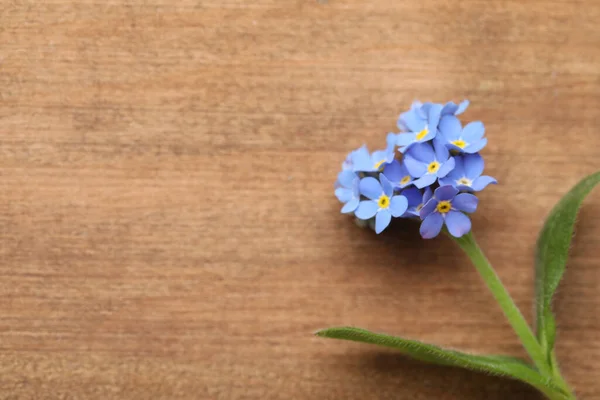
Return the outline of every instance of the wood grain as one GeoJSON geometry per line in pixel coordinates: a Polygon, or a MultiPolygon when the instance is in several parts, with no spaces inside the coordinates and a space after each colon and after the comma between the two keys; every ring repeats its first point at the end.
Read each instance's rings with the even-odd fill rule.
{"type": "MultiPolygon", "coordinates": [[[[5,399],[435,399],[539,399],[539,395],[520,384],[464,371],[423,365],[376,347],[314,338],[310,333],[326,326],[350,324],[472,351],[525,355],[510,328],[468,262],[448,240],[422,241],[414,228],[396,227],[380,237],[358,229],[340,214],[331,186],[344,154],[361,144],[379,146],[399,115],[415,98],[438,101],[471,99],[466,118],[487,123],[486,169],[501,182],[484,193],[473,223],[481,244],[528,319],[532,320],[532,255],[536,234],[552,205],[582,176],[600,169],[600,24],[599,1],[528,0],[439,2],[332,0],[180,0],[2,0],[0,6],[0,398],[5,399]]],[[[558,350],[564,372],[582,399],[600,399],[600,289],[600,257],[600,198],[595,191],[583,209],[567,275],[557,303],[559,326],[558,350]]]]}

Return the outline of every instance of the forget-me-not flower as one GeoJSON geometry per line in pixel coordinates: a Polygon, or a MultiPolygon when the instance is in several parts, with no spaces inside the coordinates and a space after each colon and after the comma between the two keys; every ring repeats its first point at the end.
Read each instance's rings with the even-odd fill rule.
{"type": "Polygon", "coordinates": [[[489,176],[481,176],[484,168],[484,161],[480,154],[467,154],[455,157],[455,168],[445,177],[440,179],[439,181],[441,185],[452,185],[461,191],[480,191],[490,184],[496,184],[497,180],[489,176]]]}
{"type": "Polygon", "coordinates": [[[336,182],[335,194],[340,202],[345,203],[341,210],[341,213],[350,213],[355,211],[359,205],[360,199],[359,184],[360,178],[352,171],[347,170],[345,171],[341,171],[338,175],[338,179],[336,182]]]}
{"type": "Polygon", "coordinates": [[[390,133],[387,138],[387,149],[375,151],[371,154],[365,145],[351,153],[353,171],[358,172],[370,172],[381,171],[384,169],[385,165],[390,163],[394,160],[395,152],[395,135],[390,133]]]}
{"type": "Polygon", "coordinates": [[[408,171],[406,167],[403,162],[394,159],[391,163],[386,165],[384,169],[383,174],[385,175],[395,188],[402,189],[412,184],[413,178],[408,171]]]}
{"type": "Polygon", "coordinates": [[[400,129],[407,132],[398,134],[396,138],[396,143],[400,148],[400,152],[403,153],[415,144],[427,142],[435,137],[437,133],[441,115],[442,107],[440,104],[430,103],[413,103],[411,110],[401,114],[398,120],[397,124],[400,129]]]}
{"type": "Polygon", "coordinates": [[[457,104],[451,101],[446,103],[442,109],[441,111],[441,115],[442,117],[446,115],[459,115],[463,113],[467,108],[469,105],[469,101],[464,99],[461,103],[457,104]]]}
{"type": "Polygon", "coordinates": [[[355,216],[363,220],[368,220],[375,216],[375,230],[378,234],[384,230],[389,224],[392,217],[400,217],[406,212],[408,205],[406,197],[399,195],[394,195],[392,185],[384,175],[380,174],[378,180],[372,177],[362,178],[359,184],[360,193],[369,199],[361,201],[355,212],[355,216]]]}
{"type": "Polygon", "coordinates": [[[414,102],[409,111],[400,114],[397,122],[401,132],[387,134],[387,148],[370,153],[365,145],[348,154],[335,184],[335,195],[343,204],[341,212],[353,214],[359,226],[369,226],[379,234],[389,225],[392,218],[421,218],[421,235],[425,238],[436,237],[445,225],[450,234],[459,237],[471,230],[470,217],[464,214],[476,211],[478,201],[474,194],[497,182],[495,178],[483,174],[484,162],[478,151],[487,145],[484,125],[480,122],[472,122],[464,126],[457,117],[465,111],[469,105],[468,99],[459,103],[449,102],[444,104],[414,102]],[[401,157],[396,158],[396,146],[400,147],[401,157]]]}
{"type": "Polygon", "coordinates": [[[413,186],[407,188],[400,193],[407,198],[408,203],[408,207],[404,217],[414,217],[412,216],[420,217],[420,211],[422,208],[432,196],[433,193],[430,187],[426,187],[426,188],[422,190],[413,186]]]}
{"type": "Polygon", "coordinates": [[[420,212],[420,216],[423,221],[420,228],[420,232],[423,238],[427,239],[432,238],[438,235],[443,225],[445,224],[450,234],[456,237],[460,237],[469,232],[471,228],[471,221],[463,212],[471,213],[476,210],[478,203],[477,197],[472,194],[466,193],[459,193],[458,189],[450,185],[441,186],[435,190],[434,195],[423,207],[420,212]]]}
{"type": "Polygon", "coordinates": [[[442,118],[439,125],[439,134],[435,140],[441,140],[449,149],[454,150],[460,153],[468,153],[470,154],[478,152],[487,144],[487,139],[483,137],[485,132],[485,128],[482,122],[477,121],[469,123],[463,128],[458,118],[452,115],[447,115],[442,118]]]}
{"type": "Polygon", "coordinates": [[[454,168],[455,164],[454,158],[450,157],[448,149],[442,144],[433,140],[433,146],[429,143],[419,143],[414,145],[406,154],[403,161],[410,174],[417,179],[413,183],[416,187],[421,189],[434,183],[439,178],[443,178],[454,168]]]}

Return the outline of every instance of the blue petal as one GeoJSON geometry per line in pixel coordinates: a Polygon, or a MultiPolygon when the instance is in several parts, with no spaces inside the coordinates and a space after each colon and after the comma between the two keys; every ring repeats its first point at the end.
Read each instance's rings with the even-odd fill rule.
{"type": "Polygon", "coordinates": [[[376,217],[376,228],[375,230],[377,234],[381,233],[389,224],[391,220],[392,216],[390,212],[386,209],[384,209],[377,212],[376,217]]]}
{"type": "Polygon", "coordinates": [[[425,174],[420,178],[414,181],[413,180],[413,184],[418,188],[421,189],[432,184],[437,180],[437,176],[433,174],[425,174]]]}
{"type": "Polygon", "coordinates": [[[397,139],[397,135],[393,133],[388,133],[387,137],[386,138],[387,147],[385,147],[389,150],[390,150],[390,148],[393,153],[394,149],[397,139]]]}
{"type": "MultiPolygon", "coordinates": [[[[403,189],[412,185],[413,185],[413,179],[414,178],[410,177],[410,179],[407,183],[401,184],[398,187],[401,189],[403,189]]],[[[407,174],[407,176],[411,176],[410,175],[407,174]]]]}
{"type": "Polygon", "coordinates": [[[399,186],[402,188],[403,188],[412,184],[412,177],[411,176],[404,162],[400,162],[401,166],[400,173],[402,179],[407,176],[411,177],[410,182],[399,186]]]}
{"type": "Polygon", "coordinates": [[[464,170],[465,176],[471,180],[475,180],[476,178],[480,176],[484,169],[484,161],[482,156],[478,154],[468,154],[463,157],[464,163],[464,170]]]}
{"type": "Polygon", "coordinates": [[[447,143],[446,146],[447,147],[449,151],[453,152],[456,154],[464,154],[465,152],[466,151],[462,148],[455,145],[451,143],[447,143]]]}
{"type": "Polygon", "coordinates": [[[433,197],[433,192],[431,188],[430,187],[426,187],[423,194],[423,199],[422,203],[425,204],[433,197]]]}
{"type": "Polygon", "coordinates": [[[391,197],[393,193],[393,187],[390,181],[387,179],[385,175],[381,174],[380,174],[379,178],[383,192],[386,196],[391,197]]]}
{"type": "Polygon", "coordinates": [[[428,128],[428,132],[422,139],[417,141],[419,143],[427,142],[435,138],[436,136],[437,131],[436,129],[434,130],[428,128]]]}
{"type": "Polygon", "coordinates": [[[376,170],[378,168],[379,168],[385,164],[391,162],[393,158],[393,153],[388,150],[380,150],[373,152],[371,159],[372,166],[372,170],[376,170]],[[377,168],[376,167],[377,164],[377,168]]]}
{"type": "Polygon", "coordinates": [[[474,191],[472,187],[461,184],[456,183],[455,186],[459,191],[464,192],[472,192],[474,191]]]}
{"type": "Polygon", "coordinates": [[[401,133],[397,135],[396,140],[396,145],[401,146],[406,146],[412,143],[416,140],[416,134],[414,133],[401,133]]]}
{"type": "Polygon", "coordinates": [[[418,132],[422,130],[425,125],[425,120],[419,117],[416,110],[411,110],[402,114],[401,113],[398,123],[398,127],[401,129],[405,128],[407,130],[413,132],[418,132]]]}
{"type": "Polygon", "coordinates": [[[359,185],[360,193],[372,200],[377,200],[383,194],[383,190],[379,181],[372,177],[368,177],[361,179],[359,185]]]}
{"type": "Polygon", "coordinates": [[[407,114],[407,112],[400,114],[397,120],[397,126],[400,130],[400,132],[404,132],[409,131],[409,129],[405,122],[405,114],[407,114]]]}
{"type": "Polygon", "coordinates": [[[424,202],[424,206],[421,209],[419,215],[422,220],[435,211],[437,207],[438,203],[438,202],[435,198],[431,198],[426,202],[424,202]]]}
{"type": "Polygon", "coordinates": [[[476,191],[480,191],[490,184],[496,184],[497,180],[492,177],[488,176],[480,176],[480,177],[474,180],[472,184],[472,189],[476,191]]]}
{"type": "Polygon", "coordinates": [[[404,164],[403,161],[400,161],[401,171],[400,171],[402,176],[404,176],[409,175],[408,170],[404,164]]]}
{"type": "Polygon", "coordinates": [[[351,200],[353,196],[352,190],[347,188],[339,188],[335,190],[335,194],[339,201],[343,203],[345,203],[351,200]]]}
{"type": "Polygon", "coordinates": [[[425,218],[422,223],[420,227],[420,233],[423,238],[428,239],[436,237],[440,233],[444,220],[440,213],[432,213],[425,218]]]}
{"type": "Polygon", "coordinates": [[[484,136],[485,130],[483,123],[479,121],[475,121],[468,124],[463,128],[461,136],[466,142],[471,143],[476,141],[480,139],[484,136]]]}
{"type": "Polygon", "coordinates": [[[451,211],[446,214],[445,221],[448,230],[452,236],[456,237],[460,237],[467,233],[471,230],[471,222],[469,218],[464,214],[460,212],[456,211],[451,211]]]}
{"type": "Polygon", "coordinates": [[[377,212],[379,208],[378,204],[373,201],[365,200],[367,201],[361,201],[358,206],[355,212],[356,217],[363,220],[367,220],[373,217],[377,212]]]}
{"type": "Polygon", "coordinates": [[[359,198],[360,198],[360,187],[359,189],[360,178],[356,177],[353,182],[352,188],[353,194],[354,197],[359,198]]]}
{"type": "Polygon", "coordinates": [[[345,171],[341,171],[338,175],[338,180],[343,187],[347,188],[351,188],[354,180],[357,176],[354,172],[347,170],[345,171]]]}
{"type": "Polygon", "coordinates": [[[469,213],[472,213],[476,211],[478,203],[478,199],[475,195],[467,193],[461,193],[456,196],[452,201],[452,207],[457,210],[469,213]]]}
{"type": "Polygon", "coordinates": [[[444,106],[441,112],[442,117],[443,116],[448,115],[454,115],[456,112],[458,108],[458,106],[453,102],[447,102],[444,106]]]}
{"type": "Polygon", "coordinates": [[[442,201],[447,201],[451,200],[458,194],[458,190],[454,187],[451,185],[444,185],[446,186],[441,186],[435,190],[434,195],[437,200],[442,201]]]}
{"type": "Polygon", "coordinates": [[[472,192],[473,190],[472,188],[463,184],[460,184],[457,179],[451,178],[448,176],[444,178],[440,178],[438,181],[441,186],[450,185],[462,192],[472,192]]]}
{"type": "Polygon", "coordinates": [[[483,149],[486,145],[487,144],[487,140],[488,139],[484,138],[468,145],[465,149],[462,150],[466,153],[476,153],[483,149]]]}
{"type": "Polygon", "coordinates": [[[383,173],[388,179],[394,183],[398,183],[402,178],[403,177],[402,173],[402,169],[403,169],[399,161],[394,159],[391,163],[385,166],[383,173]]]}
{"type": "Polygon", "coordinates": [[[402,195],[392,197],[389,209],[391,213],[391,215],[395,217],[399,217],[403,215],[406,211],[408,207],[408,201],[406,197],[402,195]]]}
{"type": "Polygon", "coordinates": [[[400,146],[399,148],[399,152],[403,154],[408,150],[416,143],[419,143],[417,142],[413,142],[405,146],[400,146]]]}
{"type": "Polygon", "coordinates": [[[461,178],[465,176],[464,165],[464,157],[462,156],[455,156],[454,158],[453,156],[455,163],[454,168],[445,177],[450,178],[456,180],[461,178]]]}
{"type": "Polygon", "coordinates": [[[438,127],[440,120],[442,108],[443,108],[441,104],[432,104],[429,109],[428,112],[428,123],[429,131],[434,133],[434,137],[438,129],[438,127]]]}
{"type": "Polygon", "coordinates": [[[451,174],[448,175],[442,178],[439,178],[438,181],[441,187],[442,186],[451,185],[455,187],[457,186],[457,182],[456,184],[457,179],[453,177],[451,177],[451,174]]]}
{"type": "Polygon", "coordinates": [[[439,127],[440,132],[445,139],[449,142],[455,140],[459,138],[462,130],[462,126],[459,120],[455,116],[451,115],[447,115],[442,118],[440,122],[439,127]]]}
{"type": "Polygon", "coordinates": [[[359,199],[357,198],[353,198],[349,201],[342,207],[341,212],[342,213],[350,213],[355,211],[359,205],[359,199]]]}
{"type": "Polygon", "coordinates": [[[427,173],[427,164],[423,163],[408,155],[403,158],[403,162],[408,171],[410,175],[417,178],[422,176],[427,173]]]}
{"type": "Polygon", "coordinates": [[[450,156],[448,149],[445,145],[442,140],[434,140],[433,143],[433,147],[435,152],[435,156],[437,160],[441,163],[445,162],[450,156]]]}
{"type": "Polygon", "coordinates": [[[401,194],[402,196],[406,197],[408,206],[412,207],[414,206],[418,206],[423,200],[423,196],[420,190],[415,187],[411,187],[402,191],[401,194]]]}
{"type": "Polygon", "coordinates": [[[420,119],[425,120],[427,117],[427,111],[431,104],[427,102],[423,103],[419,101],[414,101],[411,105],[411,110],[413,110],[420,119]]]}
{"type": "Polygon", "coordinates": [[[359,148],[355,150],[351,153],[351,157],[354,159],[361,158],[369,158],[370,156],[370,154],[366,145],[364,145],[359,148]]]}
{"type": "Polygon", "coordinates": [[[464,100],[458,105],[458,109],[456,110],[455,115],[459,115],[463,113],[466,110],[470,103],[469,100],[464,100]]]}
{"type": "MultiPolygon", "coordinates": [[[[435,153],[430,143],[417,143],[408,150],[407,154],[419,161],[427,163],[434,161],[435,157],[435,153]]],[[[446,160],[441,160],[444,161],[446,160]]]]}
{"type": "Polygon", "coordinates": [[[364,146],[354,152],[352,156],[353,166],[353,171],[357,172],[360,171],[372,171],[372,164],[370,155],[368,149],[364,146]]]}
{"type": "Polygon", "coordinates": [[[455,166],[455,161],[453,157],[452,157],[443,164],[437,172],[437,176],[440,177],[445,177],[448,173],[452,171],[455,166]]]}

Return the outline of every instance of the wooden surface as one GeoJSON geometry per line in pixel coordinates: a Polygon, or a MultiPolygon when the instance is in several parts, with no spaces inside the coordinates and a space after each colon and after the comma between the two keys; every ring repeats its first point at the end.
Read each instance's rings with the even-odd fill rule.
{"type": "MultiPolygon", "coordinates": [[[[0,5],[0,393],[1,399],[379,399],[539,399],[535,392],[517,383],[463,371],[423,365],[376,347],[314,338],[311,332],[327,326],[349,324],[472,351],[525,355],[512,331],[466,258],[447,240],[422,241],[414,229],[398,227],[379,237],[355,227],[339,210],[331,185],[346,153],[364,142],[379,147],[401,111],[415,99],[441,101],[471,99],[466,120],[483,120],[487,127],[486,168],[501,184],[484,192],[473,224],[479,241],[528,318],[532,319],[532,253],[537,232],[552,205],[582,176],[600,169],[600,25],[600,1],[492,1],[204,0],[1,0],[0,5]]],[[[560,329],[557,349],[566,375],[582,399],[600,399],[600,257],[600,195],[596,190],[583,209],[567,277],[556,304],[560,329]]]]}

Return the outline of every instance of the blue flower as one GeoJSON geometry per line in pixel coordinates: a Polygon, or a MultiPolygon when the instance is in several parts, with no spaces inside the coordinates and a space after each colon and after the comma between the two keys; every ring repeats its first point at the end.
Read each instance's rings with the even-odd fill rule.
{"type": "Polygon", "coordinates": [[[423,191],[415,187],[409,187],[401,192],[401,195],[406,196],[408,203],[408,208],[406,212],[402,217],[414,217],[412,216],[420,217],[420,211],[425,204],[431,199],[433,193],[430,187],[426,187],[423,191]]]}
{"type": "Polygon", "coordinates": [[[341,213],[350,213],[355,211],[359,204],[360,199],[359,184],[360,178],[352,171],[347,170],[339,173],[336,183],[335,195],[341,203],[345,203],[341,210],[341,213]]]}
{"type": "Polygon", "coordinates": [[[354,172],[369,172],[382,171],[386,164],[390,163],[394,160],[395,152],[395,134],[388,134],[387,141],[387,148],[383,150],[374,151],[371,155],[365,145],[351,153],[351,159],[352,167],[354,172]]]}
{"type": "Polygon", "coordinates": [[[452,185],[461,191],[480,191],[490,184],[495,184],[498,182],[493,177],[487,176],[481,176],[484,168],[484,161],[480,154],[467,154],[455,157],[455,168],[445,177],[440,179],[439,181],[441,185],[452,185]]]}
{"type": "Polygon", "coordinates": [[[406,167],[402,162],[394,159],[391,163],[385,166],[383,173],[385,175],[395,188],[402,189],[412,184],[413,178],[408,171],[406,167]]]}
{"type": "Polygon", "coordinates": [[[355,216],[363,220],[367,220],[375,217],[375,230],[378,234],[384,230],[389,224],[392,217],[400,217],[406,212],[408,205],[406,197],[399,195],[393,195],[393,189],[392,185],[384,175],[380,173],[379,181],[372,177],[366,177],[361,180],[359,185],[360,193],[370,200],[361,201],[355,212],[355,216]]]}
{"type": "Polygon", "coordinates": [[[485,147],[487,143],[487,139],[483,137],[485,132],[485,128],[482,122],[477,121],[469,123],[463,128],[458,118],[452,115],[446,115],[441,120],[439,126],[439,134],[437,139],[442,141],[449,148],[458,152],[471,154],[478,152],[485,147]]]}
{"type": "Polygon", "coordinates": [[[436,136],[441,115],[442,108],[441,104],[429,103],[422,104],[417,102],[411,106],[411,110],[401,114],[398,120],[397,124],[400,129],[409,132],[397,134],[396,143],[400,148],[400,152],[405,153],[413,144],[426,142],[432,139],[436,136]]]}
{"type": "Polygon", "coordinates": [[[442,117],[446,115],[457,115],[461,114],[466,110],[469,105],[469,101],[468,100],[464,100],[459,104],[458,105],[451,101],[445,104],[441,111],[441,113],[442,117]]]}
{"type": "Polygon", "coordinates": [[[437,141],[433,141],[433,148],[430,143],[419,143],[414,145],[406,154],[403,160],[406,167],[413,177],[418,178],[413,183],[416,187],[420,189],[433,184],[439,178],[445,177],[455,166],[455,160],[451,156],[450,158],[448,148],[437,141]]]}
{"type": "Polygon", "coordinates": [[[426,239],[432,238],[438,235],[444,223],[452,236],[460,237],[469,232],[471,228],[471,221],[463,212],[471,213],[476,210],[478,203],[477,197],[468,193],[459,194],[459,190],[450,185],[441,186],[435,190],[434,195],[423,207],[420,212],[420,216],[423,221],[420,228],[421,236],[426,239]]]}

